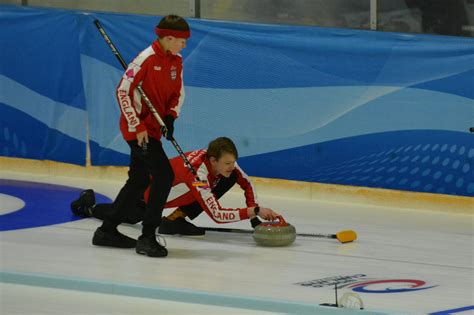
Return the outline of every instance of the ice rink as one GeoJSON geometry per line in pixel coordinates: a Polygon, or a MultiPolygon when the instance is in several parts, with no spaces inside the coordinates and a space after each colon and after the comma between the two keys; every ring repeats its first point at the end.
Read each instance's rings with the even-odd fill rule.
{"type": "MultiPolygon", "coordinates": [[[[381,206],[353,204],[342,199],[335,202],[278,196],[269,193],[259,194],[260,204],[280,212],[288,222],[294,225],[299,233],[331,233],[351,229],[358,233],[358,239],[352,243],[342,244],[335,240],[311,237],[298,237],[292,246],[273,248],[257,246],[250,234],[208,232],[204,238],[166,237],[168,258],[153,258],[137,255],[133,249],[98,248],[91,244],[92,235],[101,222],[95,219],[80,219],[72,215],[68,205],[82,189],[93,188],[102,202],[114,198],[123,182],[2,171],[0,178],[0,224],[1,267],[0,314],[267,314],[282,313],[311,314],[360,313],[354,310],[319,306],[320,303],[335,303],[334,283],[338,283],[338,296],[351,292],[358,294],[364,303],[364,313],[417,314],[474,314],[473,233],[473,213],[456,213],[381,206]]],[[[243,196],[233,190],[220,201],[226,207],[244,206],[243,196]]],[[[139,237],[140,226],[122,225],[119,229],[130,236],[139,237]]],[[[216,226],[204,213],[195,222],[201,226],[216,226]]],[[[248,220],[224,227],[250,228],[248,220]]]]}

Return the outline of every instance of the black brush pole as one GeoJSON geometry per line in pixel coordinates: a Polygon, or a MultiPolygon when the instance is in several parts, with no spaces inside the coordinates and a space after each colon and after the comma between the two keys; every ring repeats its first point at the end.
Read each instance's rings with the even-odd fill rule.
{"type": "MultiPolygon", "coordinates": [[[[217,232],[234,233],[247,234],[251,234],[255,231],[253,230],[244,229],[230,228],[209,227],[203,227],[206,231],[217,232]]],[[[296,233],[296,236],[305,237],[326,238],[332,239],[336,239],[337,238],[336,234],[328,234],[308,233],[296,233]]]]}

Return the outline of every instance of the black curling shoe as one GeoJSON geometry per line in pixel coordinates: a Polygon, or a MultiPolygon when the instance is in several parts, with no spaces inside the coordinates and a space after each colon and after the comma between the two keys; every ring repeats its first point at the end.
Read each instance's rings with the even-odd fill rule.
{"type": "Polygon", "coordinates": [[[125,235],[116,230],[114,231],[104,231],[99,226],[95,232],[93,237],[92,244],[98,246],[102,246],[120,248],[134,248],[138,245],[136,240],[125,235]]]}
{"type": "Polygon", "coordinates": [[[137,242],[136,249],[136,253],[144,255],[151,257],[165,257],[169,254],[168,253],[167,249],[156,241],[156,236],[148,237],[141,235],[138,240],[137,242]]]}
{"type": "Polygon", "coordinates": [[[72,212],[77,216],[85,217],[89,217],[91,216],[90,209],[96,203],[95,194],[93,190],[92,189],[88,189],[81,192],[79,198],[71,203],[70,207],[72,212]]]}
{"type": "Polygon", "coordinates": [[[184,218],[179,218],[175,220],[171,221],[165,217],[163,217],[158,230],[158,233],[162,234],[171,235],[179,234],[185,236],[201,236],[205,235],[205,230],[201,228],[196,226],[184,218]]]}

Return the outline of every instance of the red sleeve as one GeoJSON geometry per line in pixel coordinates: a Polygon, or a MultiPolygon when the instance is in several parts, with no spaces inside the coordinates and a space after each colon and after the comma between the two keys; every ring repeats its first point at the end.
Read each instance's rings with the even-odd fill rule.
{"type": "Polygon", "coordinates": [[[256,192],[255,188],[247,174],[239,167],[237,163],[235,163],[235,168],[237,175],[237,182],[244,192],[247,207],[254,207],[258,205],[258,201],[256,192]]]}
{"type": "Polygon", "coordinates": [[[146,130],[145,125],[140,121],[139,116],[142,107],[141,98],[136,88],[146,74],[146,59],[141,54],[133,60],[128,66],[117,88],[116,95],[122,114],[127,122],[128,128],[131,131],[140,132],[146,130]]]}
{"type": "MultiPolygon", "coordinates": [[[[217,223],[226,223],[235,222],[243,220],[248,219],[247,208],[222,208],[214,194],[212,192],[209,186],[200,187],[196,187],[192,185],[194,181],[194,176],[190,172],[186,182],[195,199],[198,201],[202,208],[210,217],[213,220],[217,223]]],[[[200,179],[207,179],[208,171],[204,164],[197,170],[200,179]]]]}

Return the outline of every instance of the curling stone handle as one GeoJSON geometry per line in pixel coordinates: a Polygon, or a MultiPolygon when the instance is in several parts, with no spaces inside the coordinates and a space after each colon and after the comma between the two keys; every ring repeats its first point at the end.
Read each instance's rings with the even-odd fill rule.
{"type": "Polygon", "coordinates": [[[286,222],[282,216],[280,215],[279,214],[276,218],[278,219],[280,223],[286,223],[286,222]]]}

